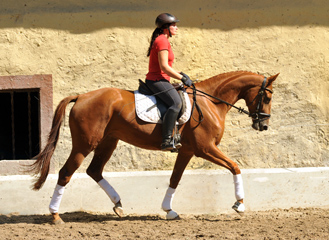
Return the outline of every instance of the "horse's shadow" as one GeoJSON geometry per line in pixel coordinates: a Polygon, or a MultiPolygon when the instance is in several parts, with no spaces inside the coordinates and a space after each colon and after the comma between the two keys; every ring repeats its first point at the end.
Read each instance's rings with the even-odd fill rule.
{"type": "MultiPolygon", "coordinates": [[[[131,221],[166,221],[165,216],[157,215],[127,215],[121,218],[120,218],[114,214],[100,214],[77,211],[79,212],[74,212],[59,214],[65,223],[89,223],[93,222],[98,223],[106,222],[131,221]]],[[[40,215],[0,215],[0,225],[5,224],[17,224],[21,223],[34,224],[52,224],[52,218],[50,214],[40,215]]],[[[193,219],[202,221],[215,222],[226,222],[239,221],[242,219],[237,216],[224,216],[196,216],[192,217],[193,219]]],[[[172,221],[177,221],[191,218],[191,216],[182,215],[182,217],[175,220],[169,220],[172,221]]]]}
{"type": "MultiPolygon", "coordinates": [[[[137,220],[144,221],[165,221],[165,218],[158,215],[143,215],[139,216],[137,215],[128,215],[120,218],[114,214],[101,214],[89,213],[80,211],[78,212],[64,213],[60,215],[64,222],[68,223],[70,222],[85,223],[94,222],[117,221],[139,221],[137,220]]],[[[48,215],[0,215],[0,224],[16,224],[20,223],[37,224],[44,224],[51,223],[52,219],[51,215],[47,214],[48,215]]]]}

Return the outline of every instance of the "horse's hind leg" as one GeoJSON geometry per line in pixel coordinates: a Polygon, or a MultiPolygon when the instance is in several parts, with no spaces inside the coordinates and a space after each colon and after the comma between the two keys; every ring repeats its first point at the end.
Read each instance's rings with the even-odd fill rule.
{"type": "Polygon", "coordinates": [[[95,153],[93,158],[87,170],[87,174],[97,182],[100,187],[104,190],[111,200],[115,205],[113,209],[116,214],[120,217],[124,216],[123,215],[123,211],[119,195],[106,179],[103,178],[102,173],[105,165],[110,158],[117,145],[118,141],[117,139],[112,139],[108,138],[103,140],[101,144],[95,149],[95,153]]]}
{"type": "Polygon", "coordinates": [[[53,194],[49,207],[49,209],[52,215],[53,219],[53,223],[56,224],[63,223],[63,222],[59,215],[59,208],[60,204],[64,191],[65,187],[70,180],[73,174],[81,164],[85,157],[89,152],[82,153],[74,150],[73,148],[72,151],[68,159],[64,165],[59,172],[59,176],[58,181],[53,194]]]}

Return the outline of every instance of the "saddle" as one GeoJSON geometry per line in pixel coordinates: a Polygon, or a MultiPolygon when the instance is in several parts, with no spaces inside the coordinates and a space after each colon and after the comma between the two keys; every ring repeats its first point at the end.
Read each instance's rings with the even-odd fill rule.
{"type": "MultiPolygon", "coordinates": [[[[135,99],[136,113],[138,117],[142,120],[146,122],[155,123],[162,123],[163,116],[164,116],[168,108],[166,104],[150,90],[146,84],[141,80],[139,80],[139,86],[138,90],[134,91],[135,99]]],[[[174,85],[177,90],[182,101],[182,107],[178,117],[177,124],[180,125],[185,123],[189,120],[191,113],[191,104],[187,93],[186,92],[184,87],[178,84],[174,85]]]]}

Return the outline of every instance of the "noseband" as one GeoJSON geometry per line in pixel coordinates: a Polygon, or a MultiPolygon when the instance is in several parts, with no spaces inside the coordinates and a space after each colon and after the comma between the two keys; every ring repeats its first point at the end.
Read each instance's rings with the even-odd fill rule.
{"type": "Polygon", "coordinates": [[[270,91],[268,92],[273,93],[272,89],[266,88],[267,77],[264,77],[264,80],[260,89],[258,93],[253,100],[248,106],[254,102],[259,95],[258,105],[257,103],[257,105],[256,112],[252,113],[249,112],[240,107],[237,107],[232,104],[225,101],[221,99],[206,93],[200,90],[196,89],[195,85],[193,84],[192,83],[193,95],[193,103],[192,112],[191,114],[194,120],[200,123],[201,122],[203,121],[203,115],[201,110],[197,103],[196,98],[196,92],[199,92],[205,95],[215,99],[232,107],[238,110],[239,112],[244,113],[251,117],[254,122],[258,123],[266,120],[270,118],[271,115],[266,113],[262,113],[261,111],[261,107],[263,102],[265,91],[270,91]],[[193,114],[193,112],[195,108],[196,108],[199,114],[199,120],[194,119],[193,114]]]}

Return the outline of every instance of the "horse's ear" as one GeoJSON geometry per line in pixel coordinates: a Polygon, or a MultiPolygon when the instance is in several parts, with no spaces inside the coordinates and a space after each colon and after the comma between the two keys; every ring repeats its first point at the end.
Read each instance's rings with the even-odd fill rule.
{"type": "Polygon", "coordinates": [[[277,74],[272,76],[271,75],[268,79],[268,83],[267,86],[271,85],[276,79],[280,73],[277,74]]]}

